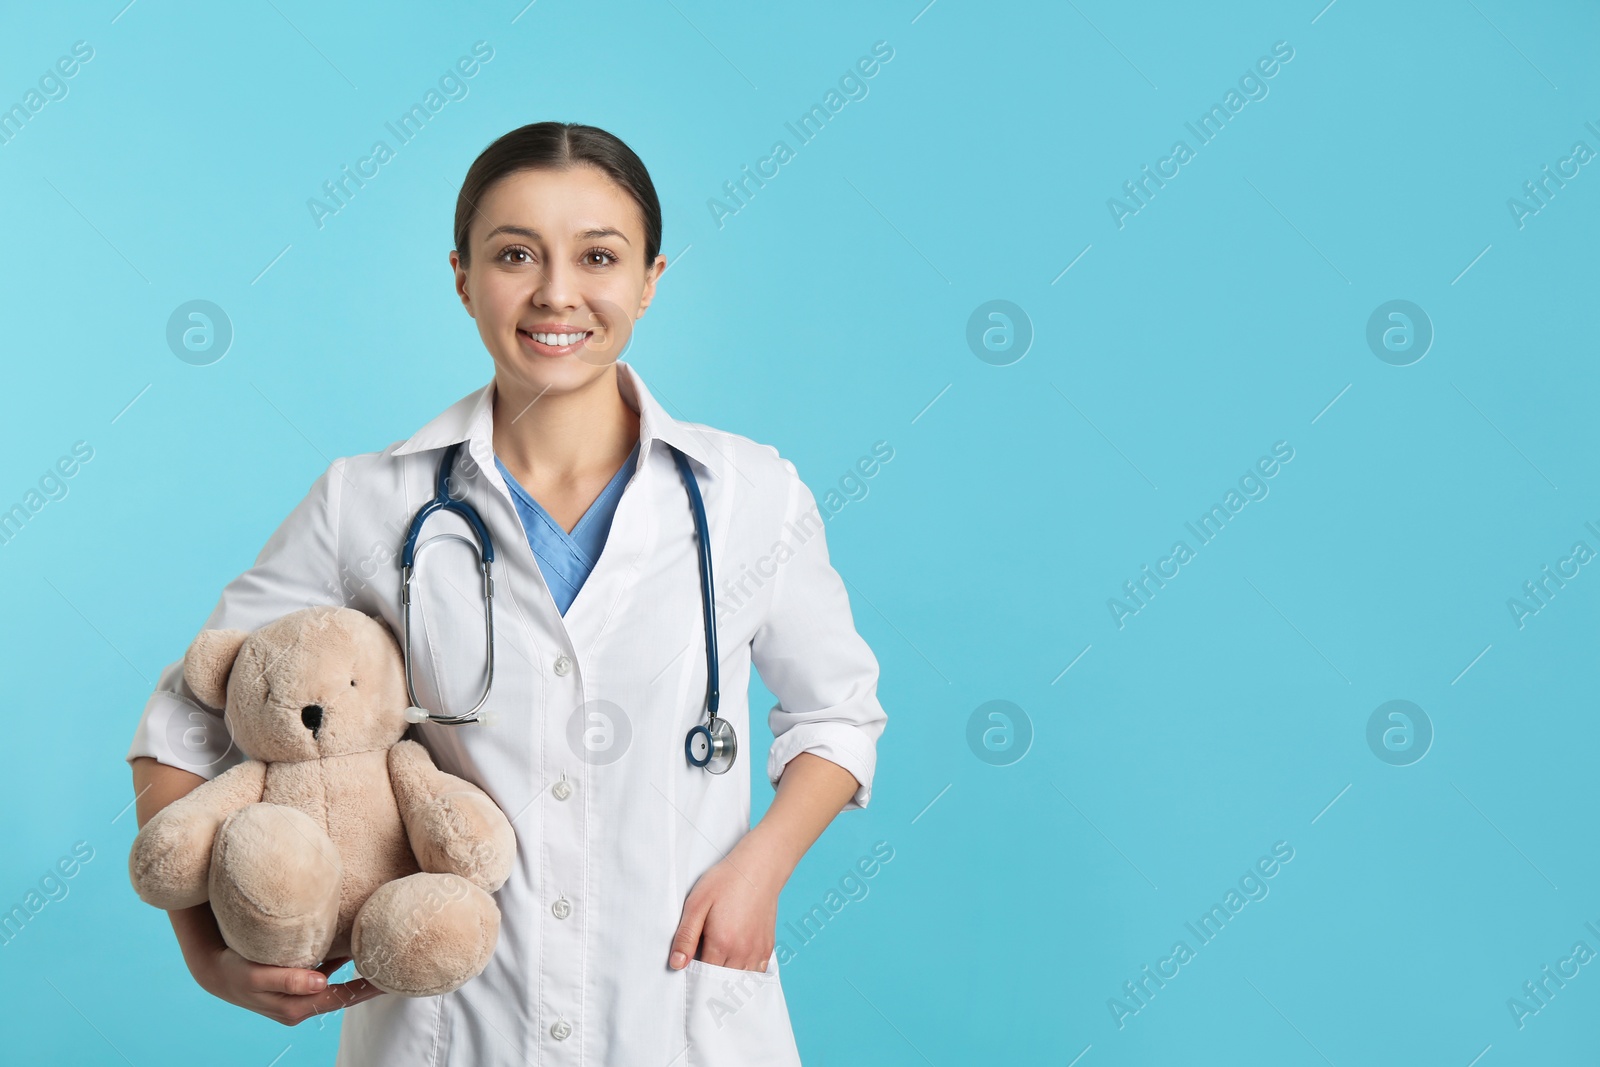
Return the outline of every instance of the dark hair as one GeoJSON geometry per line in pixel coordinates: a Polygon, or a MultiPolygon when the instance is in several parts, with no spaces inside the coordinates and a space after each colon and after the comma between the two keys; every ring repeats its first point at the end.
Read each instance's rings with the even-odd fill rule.
{"type": "Polygon", "coordinates": [[[584,163],[598,168],[626,191],[639,207],[645,230],[645,265],[648,270],[660,251],[662,223],[659,200],[647,170],[641,160],[623,141],[605,130],[582,124],[549,121],[525,125],[496,139],[471,164],[458,195],[454,220],[455,249],[464,265],[469,259],[469,227],[480,201],[495,182],[516,171],[536,169],[567,169],[584,163]]]}

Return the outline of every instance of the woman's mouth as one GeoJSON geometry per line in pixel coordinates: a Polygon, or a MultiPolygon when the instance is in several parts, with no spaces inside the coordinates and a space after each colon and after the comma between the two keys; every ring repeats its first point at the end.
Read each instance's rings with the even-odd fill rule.
{"type": "Polygon", "coordinates": [[[582,348],[594,331],[549,332],[539,331],[529,331],[519,328],[517,333],[524,346],[537,354],[550,357],[557,357],[571,354],[582,348]]]}

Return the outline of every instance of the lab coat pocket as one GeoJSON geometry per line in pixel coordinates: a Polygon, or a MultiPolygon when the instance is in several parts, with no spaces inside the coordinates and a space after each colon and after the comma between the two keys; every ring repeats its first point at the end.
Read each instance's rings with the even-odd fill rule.
{"type": "Polygon", "coordinates": [[[779,977],[775,951],[765,972],[748,971],[690,960],[684,969],[687,985],[687,1067],[799,1067],[800,1062],[779,977]]]}

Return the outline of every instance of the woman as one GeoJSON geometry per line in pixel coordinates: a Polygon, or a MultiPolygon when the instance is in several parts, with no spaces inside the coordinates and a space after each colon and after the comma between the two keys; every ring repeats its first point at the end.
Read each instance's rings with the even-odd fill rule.
{"type": "MultiPolygon", "coordinates": [[[[255,566],[229,584],[205,626],[250,630],[308,603],[341,603],[375,615],[401,634],[398,552],[412,514],[433,496],[440,456],[460,442],[451,491],[477,508],[496,547],[493,619],[497,652],[485,723],[412,727],[442,769],[480,784],[512,819],[519,839],[516,869],[496,897],[503,915],[499,945],[486,971],[452,994],[422,999],[383,994],[364,979],[326,986],[340,959],[310,970],[252,965],[224,946],[207,905],[170,913],[191,972],[214,995],[288,1024],[345,1006],[338,1063],[371,1065],[533,1063],[740,1065],[799,1063],[773,953],[779,889],[835,813],[867,804],[885,714],[876,699],[877,661],[854,629],[846,591],[829,562],[814,497],[773,447],[670,417],[620,355],[664,272],[659,202],[643,164],[620,140],[591,126],[538,122],[502,136],[471,165],[456,206],[455,288],[494,362],[494,380],[387,450],[335,460],[267,543],[255,566]],[[778,793],[758,826],[750,827],[749,750],[723,775],[688,762],[685,734],[706,720],[707,670],[695,523],[677,452],[686,458],[703,497],[717,582],[721,716],[748,740],[747,690],[752,662],[776,697],[766,772],[778,793]]],[[[446,538],[419,560],[411,658],[419,704],[440,715],[466,712],[482,692],[484,615],[473,552],[446,538]]],[[[140,821],[239,760],[214,709],[204,710],[182,679],[181,660],[166,667],[130,749],[140,821]]],[[[470,532],[451,515],[436,515],[423,535],[470,532]]]]}

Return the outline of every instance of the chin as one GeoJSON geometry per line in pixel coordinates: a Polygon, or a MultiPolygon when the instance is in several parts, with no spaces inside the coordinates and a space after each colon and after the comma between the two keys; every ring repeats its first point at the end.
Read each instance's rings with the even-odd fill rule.
{"type": "Polygon", "coordinates": [[[546,392],[559,393],[581,388],[612,369],[614,362],[596,363],[587,362],[576,354],[559,358],[539,357],[518,350],[510,358],[497,361],[497,374],[504,375],[538,393],[546,392]]]}

